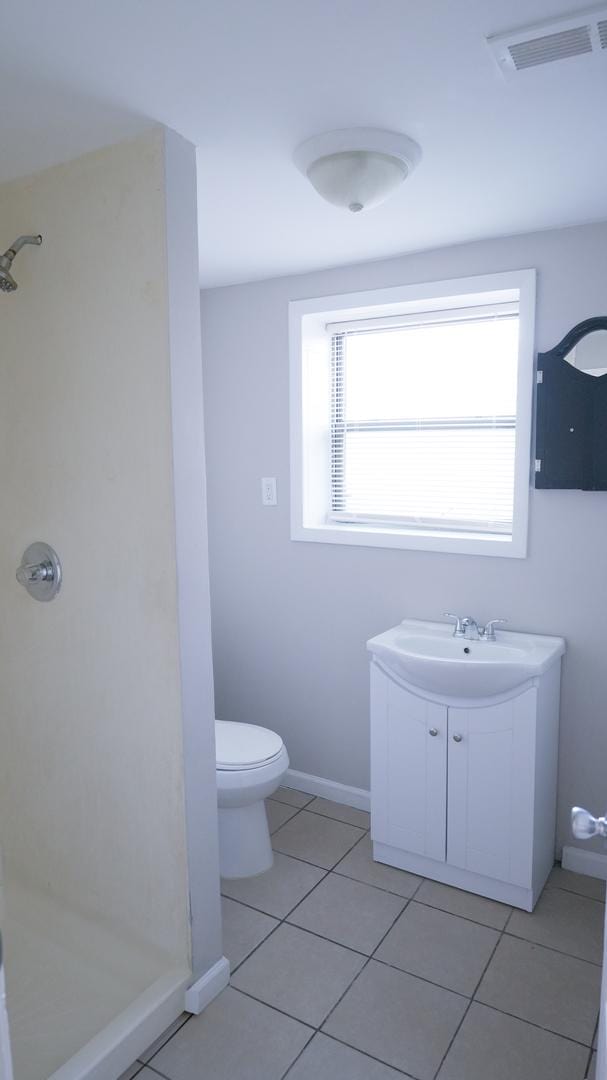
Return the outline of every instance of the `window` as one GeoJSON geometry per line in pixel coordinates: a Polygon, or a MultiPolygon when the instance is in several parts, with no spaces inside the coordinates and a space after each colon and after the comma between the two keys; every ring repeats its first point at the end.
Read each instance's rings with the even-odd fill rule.
{"type": "Polygon", "coordinates": [[[530,456],[530,424],[532,399],[534,272],[525,271],[488,277],[291,304],[293,538],[517,556],[525,555],[530,456]]]}

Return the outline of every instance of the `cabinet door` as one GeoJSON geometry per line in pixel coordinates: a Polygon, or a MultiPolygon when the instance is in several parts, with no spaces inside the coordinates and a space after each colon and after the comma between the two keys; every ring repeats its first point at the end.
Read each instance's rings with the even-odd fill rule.
{"type": "Polygon", "coordinates": [[[447,709],[422,699],[409,692],[372,663],[371,672],[371,695],[372,831],[374,840],[441,861],[446,859],[446,777],[447,709]]]}
{"type": "Polygon", "coordinates": [[[448,823],[447,860],[451,865],[524,887],[531,887],[534,814],[534,756],[536,713],[536,689],[532,687],[517,697],[496,705],[471,709],[449,708],[448,773],[448,823]]]}

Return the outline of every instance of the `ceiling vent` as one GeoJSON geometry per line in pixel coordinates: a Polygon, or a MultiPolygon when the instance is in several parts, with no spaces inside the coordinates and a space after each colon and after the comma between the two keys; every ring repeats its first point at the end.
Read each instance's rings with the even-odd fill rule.
{"type": "Polygon", "coordinates": [[[487,38],[488,45],[503,75],[508,78],[531,68],[583,55],[588,60],[607,55],[607,5],[579,11],[574,14],[487,38]]]}

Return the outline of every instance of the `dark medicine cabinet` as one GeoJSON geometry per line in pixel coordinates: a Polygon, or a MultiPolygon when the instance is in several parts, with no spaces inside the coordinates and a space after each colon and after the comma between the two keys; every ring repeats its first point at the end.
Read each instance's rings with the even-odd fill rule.
{"type": "Polygon", "coordinates": [[[551,489],[607,490],[607,316],[588,318],[576,326],[550,351],[538,354],[535,488],[551,489]]]}

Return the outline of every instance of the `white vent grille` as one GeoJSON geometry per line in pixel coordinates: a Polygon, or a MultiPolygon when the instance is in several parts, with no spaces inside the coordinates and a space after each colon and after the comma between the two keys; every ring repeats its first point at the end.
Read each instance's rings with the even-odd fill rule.
{"type": "Polygon", "coordinates": [[[540,66],[577,57],[584,57],[591,62],[603,52],[603,58],[607,49],[607,6],[575,13],[571,16],[548,21],[544,23],[488,38],[487,42],[503,74],[507,77],[512,77],[521,72],[540,66]]]}
{"type": "Polygon", "coordinates": [[[590,52],[592,51],[592,46],[589,26],[581,26],[576,28],[534,38],[509,45],[508,50],[515,68],[519,71],[530,67],[590,52]]]}

